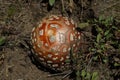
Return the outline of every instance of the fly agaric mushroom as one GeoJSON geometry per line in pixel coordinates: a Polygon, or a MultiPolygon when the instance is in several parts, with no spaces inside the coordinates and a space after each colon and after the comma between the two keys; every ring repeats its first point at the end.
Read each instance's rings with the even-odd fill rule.
{"type": "Polygon", "coordinates": [[[38,27],[35,27],[33,28],[31,37],[32,41],[33,50],[38,59],[40,63],[44,65],[46,67],[48,67],[53,70],[60,71],[65,69],[67,63],[66,62],[70,57],[70,50],[72,46],[73,48],[73,54],[77,54],[76,53],[78,50],[78,48],[80,44],[81,43],[77,41],[79,41],[81,37],[81,33],[75,30],[76,27],[72,19],[69,19],[66,17],[52,15],[52,16],[47,17],[43,19],[41,23],[40,23],[38,27]]]}

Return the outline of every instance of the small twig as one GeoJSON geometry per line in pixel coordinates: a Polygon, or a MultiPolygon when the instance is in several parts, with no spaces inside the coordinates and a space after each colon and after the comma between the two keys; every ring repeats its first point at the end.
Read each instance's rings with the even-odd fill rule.
{"type": "Polygon", "coordinates": [[[71,14],[73,12],[74,4],[73,5],[74,1],[73,0],[69,0],[69,5],[71,14]]]}
{"type": "Polygon", "coordinates": [[[63,76],[61,80],[62,80],[69,76],[72,72],[72,71],[63,76]]]}
{"type": "Polygon", "coordinates": [[[58,76],[65,75],[71,72],[71,70],[67,71],[66,71],[62,73],[58,73],[49,75],[46,77],[51,77],[58,76]]]}
{"type": "Polygon", "coordinates": [[[55,74],[49,75],[46,77],[51,77],[58,76],[65,75],[65,73],[57,73],[55,74]]]}
{"type": "Polygon", "coordinates": [[[81,5],[82,7],[81,12],[80,16],[81,14],[80,18],[81,22],[83,18],[83,0],[81,0],[81,5]]]}
{"type": "Polygon", "coordinates": [[[99,12],[105,11],[106,10],[112,7],[113,6],[114,6],[120,3],[120,2],[117,2],[111,5],[106,8],[104,8],[100,11],[99,12]]]}
{"type": "Polygon", "coordinates": [[[64,2],[65,1],[61,0],[62,4],[62,10],[64,13],[65,8],[64,10],[64,2]]]}
{"type": "Polygon", "coordinates": [[[73,72],[70,70],[62,73],[60,73],[49,75],[46,77],[51,77],[65,75],[59,80],[63,80],[71,74],[73,72]]]}

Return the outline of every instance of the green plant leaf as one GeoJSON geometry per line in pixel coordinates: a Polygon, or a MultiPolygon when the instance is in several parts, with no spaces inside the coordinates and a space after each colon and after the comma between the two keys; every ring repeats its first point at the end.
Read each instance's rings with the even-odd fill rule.
{"type": "Polygon", "coordinates": [[[85,79],[90,80],[91,76],[91,75],[88,71],[85,79]]]}
{"type": "Polygon", "coordinates": [[[103,50],[99,49],[98,48],[97,53],[102,53],[102,51],[103,50]]]}
{"type": "Polygon", "coordinates": [[[115,61],[114,66],[116,67],[120,67],[120,63],[116,63],[115,61]]]}
{"type": "Polygon", "coordinates": [[[67,63],[70,63],[70,60],[68,59],[64,61],[67,63]]]}
{"type": "Polygon", "coordinates": [[[104,36],[107,36],[109,34],[110,30],[107,30],[104,34],[104,36]]]}
{"type": "Polygon", "coordinates": [[[93,52],[95,52],[97,50],[94,48],[90,50],[93,52]]]}
{"type": "Polygon", "coordinates": [[[105,50],[105,44],[101,44],[100,47],[102,50],[105,50]]]}
{"type": "Polygon", "coordinates": [[[6,38],[4,37],[0,37],[0,46],[4,44],[6,40],[6,38]]]}
{"type": "Polygon", "coordinates": [[[107,41],[109,39],[113,36],[113,33],[110,33],[105,37],[107,41]]]}
{"type": "Polygon", "coordinates": [[[80,23],[79,26],[80,29],[85,29],[83,28],[89,27],[89,23],[85,22],[87,23],[80,23]]]}
{"type": "Polygon", "coordinates": [[[94,22],[97,23],[99,21],[96,19],[94,19],[94,22]]]}
{"type": "Polygon", "coordinates": [[[84,78],[86,74],[85,70],[82,70],[81,72],[81,76],[84,78]]]}
{"type": "Polygon", "coordinates": [[[108,27],[110,23],[109,24],[110,20],[109,19],[105,19],[103,24],[107,27],[108,27]]]}
{"type": "Polygon", "coordinates": [[[51,6],[53,6],[55,2],[55,0],[49,0],[50,7],[51,6]]]}
{"type": "Polygon", "coordinates": [[[98,80],[98,76],[99,78],[98,73],[99,72],[93,72],[92,77],[92,79],[90,80],[98,80]]]}
{"type": "Polygon", "coordinates": [[[103,19],[103,16],[101,16],[103,15],[99,16],[99,21],[100,23],[103,19]]]}
{"type": "Polygon", "coordinates": [[[99,33],[97,36],[96,42],[97,41],[99,43],[102,37],[103,36],[99,33]]]}
{"type": "Polygon", "coordinates": [[[108,62],[108,59],[103,59],[103,62],[106,63],[108,62]]]}
{"type": "Polygon", "coordinates": [[[103,29],[98,26],[96,26],[96,28],[99,33],[103,33],[103,29]]]}
{"type": "Polygon", "coordinates": [[[93,59],[94,60],[96,61],[98,58],[98,56],[94,56],[93,59]]]}
{"type": "Polygon", "coordinates": [[[113,29],[118,30],[118,27],[117,27],[113,25],[112,28],[113,29]]]}
{"type": "Polygon", "coordinates": [[[76,76],[76,80],[80,80],[80,72],[79,69],[76,73],[77,77],[76,76]]]}

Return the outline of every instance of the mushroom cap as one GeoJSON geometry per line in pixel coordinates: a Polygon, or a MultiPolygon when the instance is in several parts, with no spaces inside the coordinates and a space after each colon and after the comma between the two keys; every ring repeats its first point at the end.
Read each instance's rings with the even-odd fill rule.
{"type": "Polygon", "coordinates": [[[33,50],[39,61],[41,63],[46,67],[48,67],[53,70],[64,70],[67,63],[66,62],[70,57],[70,50],[72,46],[73,48],[73,54],[76,54],[78,50],[78,48],[80,45],[80,41],[81,33],[75,30],[75,25],[73,20],[72,19],[68,19],[67,17],[58,16],[54,15],[51,15],[51,16],[44,18],[43,19],[41,23],[40,23],[38,27],[34,27],[32,31],[31,39],[32,41],[33,50]]]}

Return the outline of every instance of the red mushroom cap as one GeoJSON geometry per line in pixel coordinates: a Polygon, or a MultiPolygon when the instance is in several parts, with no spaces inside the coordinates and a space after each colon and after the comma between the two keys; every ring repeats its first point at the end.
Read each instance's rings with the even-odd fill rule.
{"type": "Polygon", "coordinates": [[[72,19],[68,19],[67,17],[57,16],[53,15],[48,17],[47,17],[43,19],[41,23],[40,23],[38,27],[34,27],[32,31],[32,36],[31,36],[33,48],[33,50],[35,54],[39,59],[40,63],[41,63],[45,66],[50,68],[54,70],[61,70],[61,69],[63,70],[65,66],[66,62],[65,61],[70,57],[69,55],[71,47],[72,45],[73,49],[75,55],[78,50],[78,46],[81,44],[78,42],[81,36],[81,34],[75,30],[75,25],[72,19]]]}

